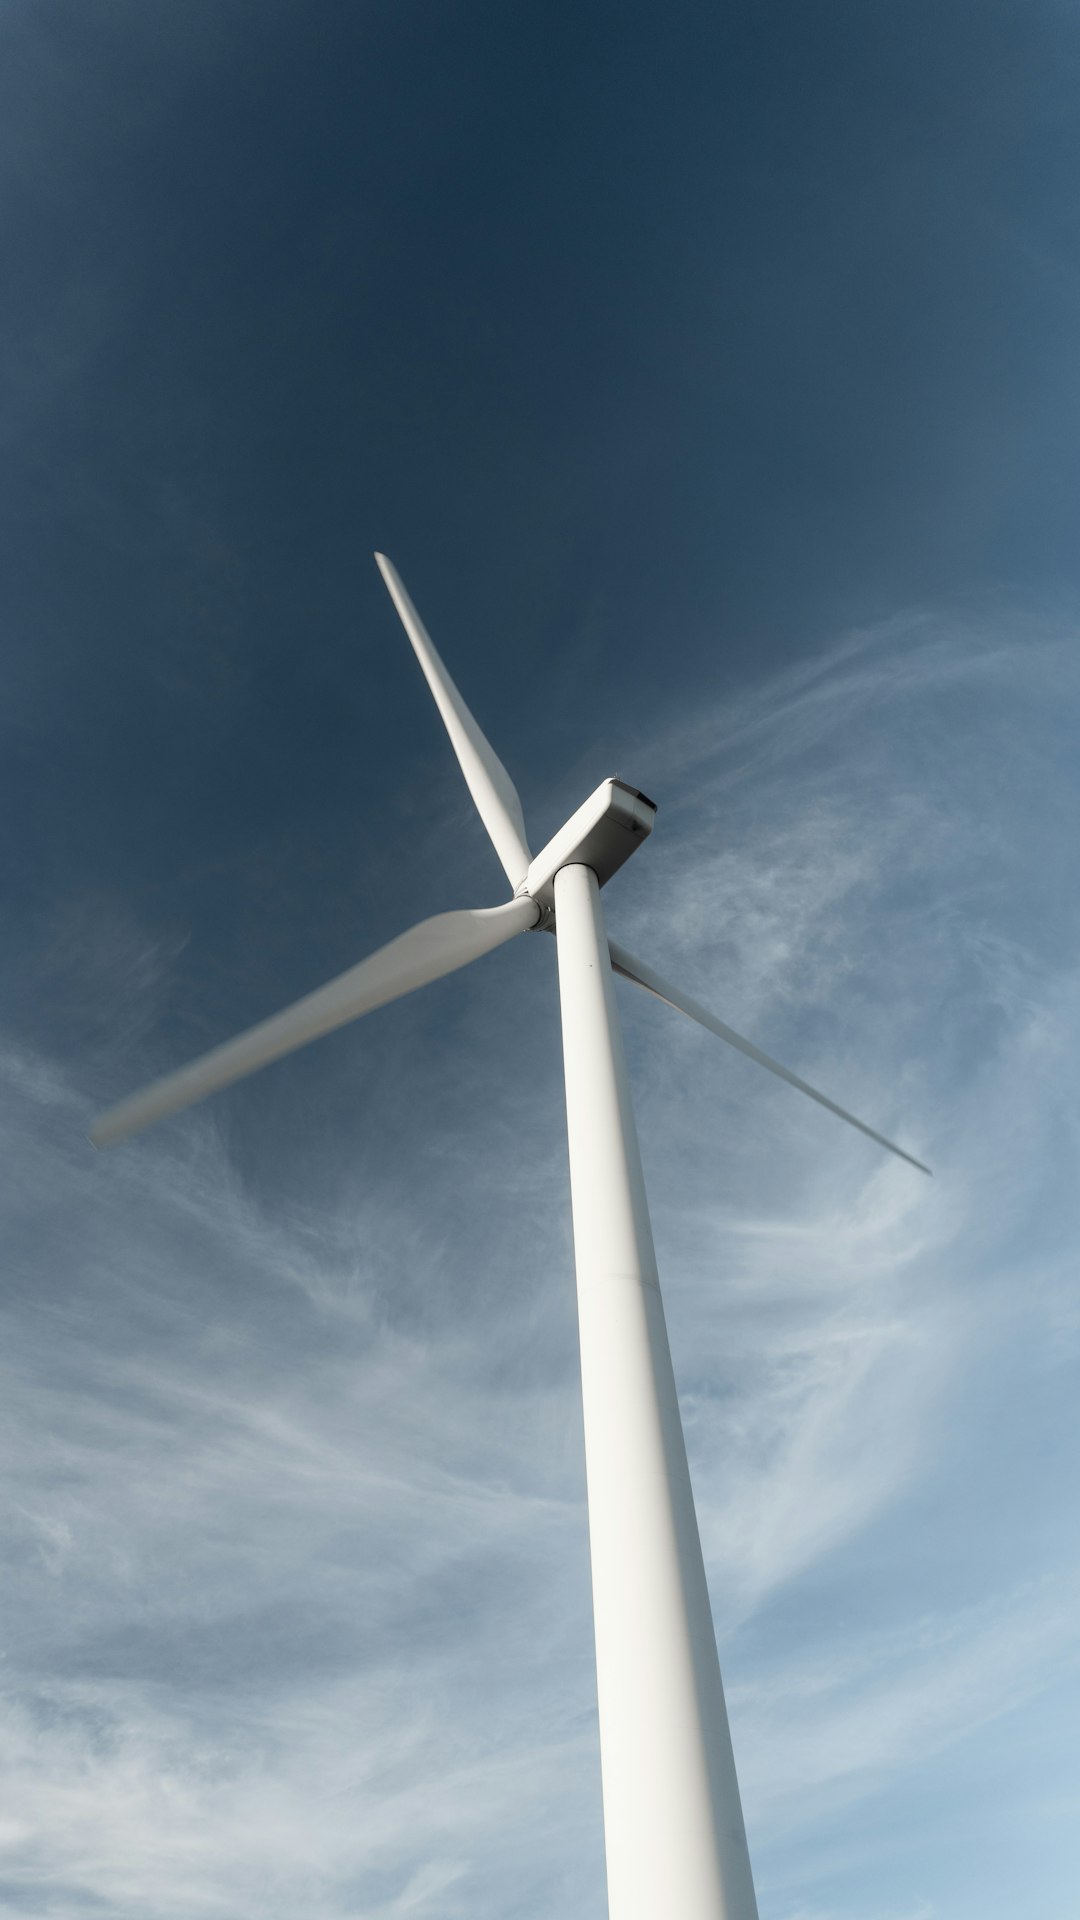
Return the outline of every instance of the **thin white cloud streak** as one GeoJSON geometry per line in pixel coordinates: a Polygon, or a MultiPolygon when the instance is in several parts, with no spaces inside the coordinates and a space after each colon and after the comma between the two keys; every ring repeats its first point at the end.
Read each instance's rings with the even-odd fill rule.
{"type": "MultiPolygon", "coordinates": [[[[81,1265],[94,1325],[78,1306],[62,1320],[67,1366],[53,1377],[56,1314],[16,1313],[6,1354],[3,1401],[13,1506],[5,1534],[14,1565],[22,1688],[7,1704],[0,1758],[9,1817],[0,1852],[6,1882],[26,1895],[102,1899],[118,1913],[279,1912],[474,1912],[477,1875],[510,1835],[554,1813],[573,1836],[595,1772],[587,1663],[566,1632],[587,1618],[587,1577],[578,1487],[538,1488],[529,1456],[568,1416],[543,1385],[528,1403],[471,1398],[469,1334],[438,1344],[380,1321],[376,1300],[335,1277],[336,1227],[322,1245],[271,1226],[214,1150],[214,1127],[191,1130],[189,1155],[156,1141],[145,1154],[104,1162],[83,1157],[80,1106],[57,1076],[16,1055],[9,1062],[24,1099],[7,1127],[8,1169],[20,1189],[24,1163],[39,1165],[38,1206],[51,1190],[77,1215],[96,1212],[111,1271],[90,1236],[81,1265]],[[568,1602],[558,1576],[538,1606],[547,1563],[577,1567],[568,1602]],[[299,1366],[289,1349],[298,1322],[309,1338],[299,1366]],[[472,1699],[482,1679],[502,1675],[497,1696],[472,1699]],[[541,1670],[555,1705],[528,1697],[541,1670]],[[34,1109],[49,1119],[35,1140],[34,1109]]],[[[397,1234],[445,1285],[441,1253],[399,1219],[397,1234]]],[[[52,1220],[53,1252],[71,1258],[63,1220],[52,1220]]],[[[562,1436],[546,1460],[566,1457],[562,1436]]]]}
{"type": "Polygon", "coordinates": [[[3,1835],[6,1883],[30,1894],[59,1887],[95,1894],[123,1913],[235,1912],[260,1902],[272,1913],[306,1910],[320,1915],[352,1910],[350,1881],[366,1913],[468,1911],[455,1886],[471,1871],[477,1847],[490,1848],[492,1831],[510,1832],[534,1818],[537,1801],[559,1805],[565,1768],[579,1761],[571,1743],[464,1759],[433,1719],[419,1715],[403,1690],[372,1677],[366,1684],[305,1688],[303,1698],[276,1704],[273,1714],[218,1715],[210,1727],[170,1713],[144,1691],[118,1685],[43,1688],[33,1714],[7,1707],[0,1730],[0,1760],[8,1787],[3,1835]],[[426,1858],[410,1867],[420,1839],[426,1858]],[[398,1888],[380,1898],[378,1882],[398,1888]]]}
{"type": "MultiPolygon", "coordinates": [[[[934,1920],[938,1911],[931,1902],[921,1900],[914,1906],[876,1908],[871,1911],[864,1910],[860,1920],[934,1920]]],[[[826,1909],[800,1904],[796,1910],[785,1909],[781,1920],[842,1920],[837,1908],[826,1909]]]]}
{"type": "MultiPolygon", "coordinates": [[[[894,1906],[865,1911],[860,1920],[933,1920],[937,1910],[930,1902],[920,1901],[913,1906],[905,1904],[902,1909],[894,1906]]],[[[800,1904],[796,1910],[784,1910],[783,1920],[841,1920],[836,1908],[826,1910],[819,1907],[811,1907],[800,1904]]]]}
{"type": "Polygon", "coordinates": [[[1067,1584],[1058,1579],[1020,1588],[973,1607],[915,1619],[901,1630],[866,1636],[819,1663],[800,1662],[776,1669],[767,1680],[734,1697],[753,1732],[743,1752],[746,1784],[763,1805],[781,1804],[789,1821],[808,1826],[820,1818],[823,1805],[857,1801],[875,1793],[893,1773],[922,1765],[937,1751],[1017,1710],[1034,1696],[1075,1679],[1080,1670],[1077,1612],[1080,1589],[1080,1568],[1067,1584]]]}
{"type": "MultiPolygon", "coordinates": [[[[0,1875],[38,1902],[95,1899],[113,1914],[537,1914],[602,1912],[591,1655],[557,1079],[548,1030],[521,1022],[514,966],[489,971],[453,1014],[453,1101],[388,1023],[362,1038],[373,1113],[354,1103],[357,1165],[396,1124],[424,1186],[343,1185],[328,1217],[252,1192],[234,1171],[215,1110],[103,1162],[77,1140],[89,1111],[55,1064],[12,1053],[0,1133],[13,1199],[28,1218],[22,1280],[9,1301],[4,1387],[12,1608],[0,1875]],[[515,1073],[492,1086],[486,1022],[515,1030],[515,1073]]],[[[1066,863],[1073,778],[1046,747],[1069,664],[1065,646],[1022,647],[1007,631],[952,631],[929,617],[858,640],[653,749],[677,795],[673,824],[611,890],[612,927],[795,1066],[936,1161],[938,1181],[926,1183],[642,996],[623,995],[673,1337],[755,1852],[768,1887],[770,1856],[797,1844],[808,1800],[839,1850],[854,1797],[903,1790],[917,1752],[968,1738],[994,1714],[1029,1711],[1072,1657],[1072,1610],[1049,1596],[1076,1568],[1037,1563],[1021,1591],[991,1558],[980,1598],[922,1588],[917,1563],[884,1607],[861,1544],[906,1558],[918,1498],[944,1536],[934,1485],[957,1434],[985,1417],[971,1395],[979,1367],[1025,1396],[1014,1349],[1049,1367],[1077,1326],[1067,1238],[1075,1213],[1060,1144],[1076,1069],[1076,928],[1039,919],[1066,863]],[[841,1650],[814,1610],[822,1590],[850,1621],[841,1650]]],[[[826,1891],[819,1913],[893,1912],[826,1891]]]]}

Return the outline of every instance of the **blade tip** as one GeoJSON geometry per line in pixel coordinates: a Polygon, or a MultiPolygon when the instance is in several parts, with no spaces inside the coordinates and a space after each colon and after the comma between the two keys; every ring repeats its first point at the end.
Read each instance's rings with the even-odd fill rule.
{"type": "Polygon", "coordinates": [[[928,1177],[933,1178],[933,1170],[927,1165],[905,1150],[893,1148],[908,1164],[928,1177]]]}
{"type": "Polygon", "coordinates": [[[109,1148],[138,1128],[139,1122],[131,1120],[121,1108],[108,1111],[97,1118],[88,1130],[86,1137],[97,1151],[109,1148]]]}

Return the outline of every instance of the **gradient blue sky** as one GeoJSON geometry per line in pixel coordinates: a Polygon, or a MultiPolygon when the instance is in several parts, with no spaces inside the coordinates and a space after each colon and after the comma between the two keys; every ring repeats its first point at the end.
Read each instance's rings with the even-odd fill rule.
{"type": "Polygon", "coordinates": [[[0,10],[3,808],[0,1133],[3,1222],[0,1913],[124,1920],[550,1920],[604,1915],[586,1531],[553,943],[529,938],[104,1157],[83,1136],[101,1106],[333,974],[425,913],[500,900],[504,885],[370,556],[389,551],[522,793],[535,845],[615,770],[659,801],[655,836],[606,896],[616,936],[936,1167],[927,1183],[644,996],[619,990],[763,1920],[1073,1920],[1080,1802],[1077,1181],[1080,594],[1080,22],[1061,4],[811,5],[296,5],[293,0],[6,0],[0,10]]]}

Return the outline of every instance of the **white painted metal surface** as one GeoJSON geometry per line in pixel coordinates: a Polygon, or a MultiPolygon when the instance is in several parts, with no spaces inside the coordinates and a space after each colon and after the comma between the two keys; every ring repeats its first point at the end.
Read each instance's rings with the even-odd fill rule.
{"type": "Polygon", "coordinates": [[[656,805],[640,792],[614,777],[602,782],[531,862],[522,888],[548,911],[554,908],[554,879],[561,866],[581,864],[591,867],[602,887],[650,835],[656,815],[656,805]]]}
{"type": "Polygon", "coordinates": [[[392,563],[379,552],[374,556],[436,703],[475,804],[513,889],[523,881],[531,859],[520,800],[509,774],[475,720],[440,657],[392,563]]]}
{"type": "Polygon", "coordinates": [[[724,1040],[728,1044],[864,1134],[878,1144],[924,1173],[931,1175],[931,1169],[895,1143],[862,1121],[739,1034],[692,997],[614,942],[609,942],[611,964],[617,972],[724,1040]]]}
{"type": "Polygon", "coordinates": [[[462,910],[439,915],[421,922],[333,980],[277,1014],[149,1086],[100,1116],[89,1136],[96,1146],[105,1147],[195,1102],[313,1040],[463,966],[537,923],[541,911],[529,899],[516,899],[495,908],[462,910]]]}
{"type": "Polygon", "coordinates": [[[555,898],[579,1319],[610,1920],[756,1920],[756,1903],[621,1042],[598,883],[590,868],[570,865],[555,876],[555,898]]]}
{"type": "Polygon", "coordinates": [[[498,908],[439,915],[416,926],[313,994],[120,1104],[97,1121],[90,1138],[103,1147],[201,1098],[326,1032],[465,964],[556,913],[579,1310],[610,1920],[755,1920],[756,1905],[612,985],[612,965],[906,1160],[920,1163],[753,1046],[644,964],[607,941],[598,890],[652,829],[654,804],[620,781],[605,781],[531,862],[517,791],[444,667],[391,563],[375,556],[435,699],[480,815],[517,897],[498,908]]]}

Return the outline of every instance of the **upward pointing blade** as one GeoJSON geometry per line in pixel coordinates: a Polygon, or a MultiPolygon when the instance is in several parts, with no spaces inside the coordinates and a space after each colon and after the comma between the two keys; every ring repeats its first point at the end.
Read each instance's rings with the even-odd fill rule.
{"type": "Polygon", "coordinates": [[[374,555],[440,712],[477,810],[512,886],[516,888],[525,877],[530,861],[521,803],[510,776],[476,722],[447,671],[392,563],[381,552],[374,555]]]}
{"type": "Polygon", "coordinates": [[[636,959],[615,943],[610,942],[610,954],[613,967],[622,975],[726,1041],[730,1045],[922,1172],[931,1175],[931,1169],[803,1080],[738,1034],[691,997],[665,980],[652,969],[636,959]]]}
{"type": "Polygon", "coordinates": [[[374,1009],[458,969],[536,923],[540,909],[530,899],[516,899],[495,908],[450,912],[424,920],[349,970],[293,1005],[125,1100],[98,1119],[89,1137],[97,1147],[107,1146],[241,1078],[314,1039],[374,1009]]]}

